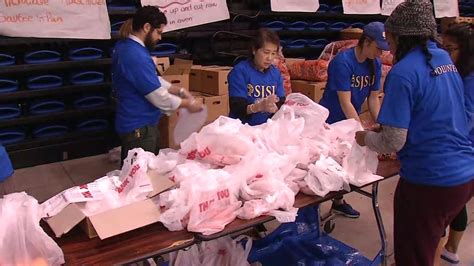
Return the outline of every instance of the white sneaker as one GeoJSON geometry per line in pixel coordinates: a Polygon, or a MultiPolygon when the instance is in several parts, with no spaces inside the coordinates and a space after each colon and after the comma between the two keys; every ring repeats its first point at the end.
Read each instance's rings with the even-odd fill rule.
{"type": "Polygon", "coordinates": [[[441,255],[441,258],[448,262],[452,264],[458,264],[460,260],[459,259],[458,255],[456,253],[452,253],[447,250],[445,249],[447,248],[443,248],[441,255]]]}

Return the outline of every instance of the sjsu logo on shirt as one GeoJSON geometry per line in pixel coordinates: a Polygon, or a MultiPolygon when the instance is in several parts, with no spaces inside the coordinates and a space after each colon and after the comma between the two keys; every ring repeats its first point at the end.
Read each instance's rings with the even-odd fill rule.
{"type": "Polygon", "coordinates": [[[268,96],[276,93],[276,85],[270,85],[266,86],[264,85],[256,85],[248,84],[247,87],[248,95],[255,98],[264,98],[268,96]]]}
{"type": "Polygon", "coordinates": [[[367,87],[368,86],[373,86],[375,83],[375,75],[374,75],[371,77],[367,75],[365,76],[354,75],[354,73],[351,78],[351,87],[353,88],[357,88],[361,90],[367,87]]]}

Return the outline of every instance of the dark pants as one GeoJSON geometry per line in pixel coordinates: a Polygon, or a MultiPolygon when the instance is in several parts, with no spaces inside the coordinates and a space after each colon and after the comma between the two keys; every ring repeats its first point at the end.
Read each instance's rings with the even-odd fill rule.
{"type": "Polygon", "coordinates": [[[122,147],[121,152],[121,163],[122,165],[124,160],[127,156],[129,150],[136,148],[142,148],[143,150],[157,154],[159,150],[158,146],[158,142],[159,132],[157,126],[145,126],[145,127],[137,129],[130,133],[119,135],[121,142],[122,147]]]}
{"type": "Polygon", "coordinates": [[[438,244],[446,228],[460,212],[467,202],[471,199],[474,194],[474,180],[464,184],[452,187],[442,187],[414,184],[406,181],[401,178],[396,189],[394,199],[394,247],[396,264],[402,266],[406,265],[415,266],[429,266],[433,265],[434,257],[438,244]]]}
{"type": "Polygon", "coordinates": [[[467,209],[465,205],[464,207],[461,211],[454,219],[451,223],[449,228],[455,231],[462,232],[466,230],[468,219],[467,213],[467,209]]]}

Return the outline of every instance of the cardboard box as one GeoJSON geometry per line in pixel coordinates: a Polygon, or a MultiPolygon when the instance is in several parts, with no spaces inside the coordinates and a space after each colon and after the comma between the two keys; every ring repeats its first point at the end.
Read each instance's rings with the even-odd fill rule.
{"type": "Polygon", "coordinates": [[[174,183],[164,176],[152,171],[148,172],[154,190],[149,194],[149,198],[143,201],[136,202],[119,208],[113,209],[91,216],[87,216],[80,210],[80,203],[72,203],[66,206],[61,212],[45,220],[51,228],[57,237],[59,237],[68,232],[77,225],[81,223],[81,226],[90,238],[98,236],[101,240],[157,222],[160,216],[160,212],[159,207],[154,202],[156,195],[174,186],[174,183]]]}
{"type": "Polygon", "coordinates": [[[212,95],[228,95],[228,82],[227,78],[229,73],[232,69],[231,67],[206,67],[200,69],[199,72],[201,75],[201,88],[197,91],[204,93],[212,95]]]}
{"type": "Polygon", "coordinates": [[[202,78],[201,69],[204,67],[200,65],[193,65],[190,70],[189,79],[189,90],[192,91],[201,91],[201,85],[202,83],[201,76],[202,78]]]}
{"type": "Polygon", "coordinates": [[[218,96],[206,94],[198,92],[190,92],[196,97],[202,97],[204,105],[206,105],[208,112],[208,116],[206,122],[212,122],[217,118],[222,115],[223,116],[228,116],[229,112],[229,96],[227,95],[222,95],[218,96]]]}
{"type": "Polygon", "coordinates": [[[158,143],[160,148],[160,149],[165,148],[179,149],[180,145],[174,143],[174,133],[175,125],[171,125],[164,122],[160,121],[159,126],[159,132],[160,134],[158,143]]]}
{"type": "Polygon", "coordinates": [[[451,24],[463,22],[468,22],[466,23],[474,24],[474,17],[452,17],[448,18],[442,18],[441,21],[441,31],[443,32],[447,30],[451,24]]]}
{"type": "Polygon", "coordinates": [[[171,65],[168,57],[161,57],[159,58],[155,58],[155,62],[157,65],[156,69],[161,76],[166,80],[172,84],[176,86],[185,88],[185,89],[189,90],[189,75],[192,65],[192,61],[190,60],[179,59],[175,59],[174,64],[171,65]]]}
{"type": "Polygon", "coordinates": [[[311,99],[317,103],[319,102],[322,97],[323,93],[326,86],[326,82],[315,82],[300,80],[292,80],[291,83],[292,91],[301,93],[307,96],[311,99]]]}

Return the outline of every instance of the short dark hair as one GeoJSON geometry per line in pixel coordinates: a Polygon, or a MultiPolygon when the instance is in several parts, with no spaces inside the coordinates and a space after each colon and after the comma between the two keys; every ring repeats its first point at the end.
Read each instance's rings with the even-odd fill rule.
{"type": "Polygon", "coordinates": [[[257,50],[263,47],[265,43],[270,43],[275,44],[279,49],[280,44],[280,40],[278,36],[275,32],[265,28],[260,28],[262,29],[259,29],[256,36],[253,40],[252,47],[253,50],[257,50]]]}
{"type": "Polygon", "coordinates": [[[167,19],[163,12],[160,11],[158,7],[154,6],[145,6],[137,10],[133,17],[133,22],[132,27],[133,31],[138,31],[143,28],[143,26],[147,23],[151,24],[151,26],[155,28],[160,28],[162,24],[163,25],[167,25],[167,19]]]}
{"type": "Polygon", "coordinates": [[[474,25],[464,22],[460,23],[452,24],[444,33],[444,35],[452,39],[456,42],[459,47],[459,57],[458,62],[454,62],[461,76],[464,77],[468,75],[474,71],[474,28],[473,30],[474,25]]]}

